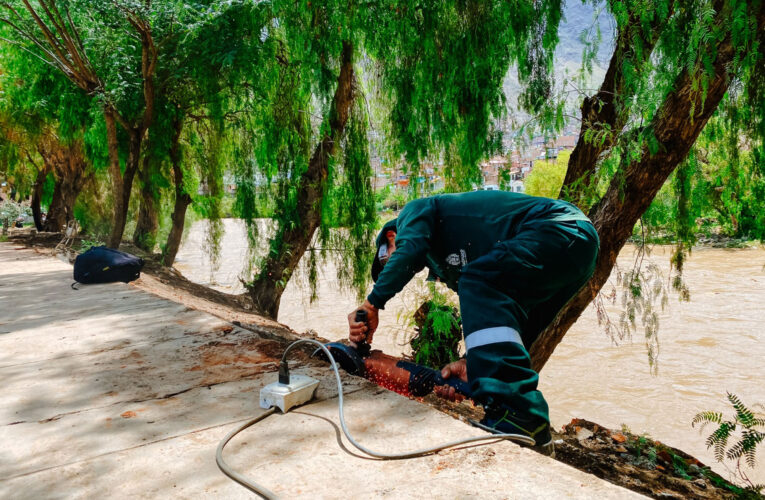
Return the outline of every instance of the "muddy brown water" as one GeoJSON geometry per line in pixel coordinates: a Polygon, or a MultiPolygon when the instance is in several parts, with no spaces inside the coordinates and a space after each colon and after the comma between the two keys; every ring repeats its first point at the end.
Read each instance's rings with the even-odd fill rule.
{"type": "MultiPolygon", "coordinates": [[[[694,415],[701,410],[723,411],[727,416],[732,416],[726,401],[726,391],[739,395],[750,406],[765,401],[765,250],[696,248],[686,264],[685,278],[691,294],[691,302],[680,302],[676,294],[670,292],[668,305],[662,312],[659,305],[659,342],[658,373],[653,374],[649,364],[641,324],[631,338],[613,342],[598,323],[596,311],[591,305],[567,334],[542,372],[540,386],[550,405],[553,424],[558,428],[577,416],[614,428],[625,425],[634,433],[648,433],[654,438],[694,455],[722,474],[727,471],[714,463],[713,453],[704,446],[705,435],[690,426],[694,415]]],[[[347,336],[347,315],[358,304],[354,294],[338,290],[332,264],[321,271],[318,300],[311,304],[309,291],[291,280],[282,299],[278,320],[297,331],[313,330],[323,337],[335,340],[347,336]]],[[[179,252],[176,267],[191,280],[231,293],[243,291],[238,279],[248,250],[243,226],[239,221],[226,220],[219,268],[212,273],[208,251],[204,243],[206,222],[196,222],[179,252]]],[[[373,345],[389,354],[409,352],[406,340],[411,331],[406,324],[405,311],[412,311],[425,289],[420,276],[401,296],[395,297],[381,314],[373,345]]],[[[669,265],[669,248],[655,247],[644,263],[654,263],[661,271],[666,285],[669,265]]],[[[635,259],[635,247],[627,245],[619,257],[618,264],[621,270],[630,269],[635,259]]],[[[760,452],[757,469],[749,476],[756,481],[765,482],[765,452],[760,452]]],[[[605,307],[611,320],[618,323],[622,303],[617,297],[616,304],[605,307]]],[[[614,275],[606,291],[616,286],[614,275]]]]}

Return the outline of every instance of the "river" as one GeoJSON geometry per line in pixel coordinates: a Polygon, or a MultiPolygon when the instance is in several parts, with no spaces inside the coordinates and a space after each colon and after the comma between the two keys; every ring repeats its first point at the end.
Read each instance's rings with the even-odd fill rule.
{"type": "MultiPolygon", "coordinates": [[[[575,417],[585,418],[615,429],[625,424],[632,432],[649,434],[654,438],[692,454],[722,474],[726,471],[715,464],[713,453],[703,444],[706,436],[690,426],[695,413],[706,410],[723,411],[727,417],[733,417],[726,399],[726,391],[738,395],[749,406],[765,402],[765,344],[761,339],[765,317],[765,249],[696,248],[686,264],[684,276],[691,293],[690,302],[680,302],[676,293],[670,293],[668,306],[659,313],[659,351],[657,373],[651,373],[641,325],[631,339],[613,342],[599,324],[594,307],[588,309],[566,335],[541,373],[540,387],[549,402],[553,424],[557,429],[575,417]]],[[[353,294],[338,290],[330,264],[321,274],[318,300],[310,305],[308,289],[291,281],[282,298],[278,320],[299,332],[310,329],[329,340],[341,339],[347,335],[346,316],[358,304],[353,294]]],[[[193,226],[178,255],[177,269],[190,279],[230,293],[240,293],[242,289],[238,279],[247,251],[243,225],[239,221],[225,220],[220,267],[212,274],[204,239],[206,224],[203,220],[193,226]]],[[[410,331],[403,322],[402,311],[411,310],[423,288],[421,280],[399,297],[394,298],[382,313],[373,346],[393,355],[407,352],[406,338],[410,331]]],[[[655,247],[643,265],[652,262],[663,272],[665,283],[669,265],[669,248],[655,247]]],[[[630,269],[635,259],[635,246],[627,246],[619,256],[618,264],[622,270],[630,269]]],[[[754,481],[765,482],[765,452],[761,451],[757,468],[750,476],[754,481]]],[[[611,321],[618,322],[621,309],[619,299],[614,305],[606,304],[611,321]]],[[[616,280],[613,275],[605,290],[612,290],[616,280]]]]}

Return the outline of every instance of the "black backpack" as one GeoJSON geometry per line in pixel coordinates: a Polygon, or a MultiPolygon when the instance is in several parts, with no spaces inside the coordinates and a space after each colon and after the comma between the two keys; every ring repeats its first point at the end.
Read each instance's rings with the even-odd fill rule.
{"type": "Polygon", "coordinates": [[[74,279],[79,283],[86,284],[120,282],[129,282],[139,278],[144,260],[133,255],[103,246],[92,247],[87,251],[77,256],[74,263],[74,279]]]}

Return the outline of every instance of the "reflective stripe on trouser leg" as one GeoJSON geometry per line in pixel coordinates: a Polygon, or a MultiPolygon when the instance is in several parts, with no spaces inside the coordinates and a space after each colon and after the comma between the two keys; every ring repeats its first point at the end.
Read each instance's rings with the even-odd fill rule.
{"type": "Polygon", "coordinates": [[[460,279],[459,293],[467,353],[467,372],[474,400],[485,405],[501,405],[512,409],[527,417],[537,417],[549,421],[548,406],[541,393],[537,390],[538,374],[532,369],[529,355],[521,341],[520,326],[526,319],[526,314],[522,307],[506,292],[490,284],[479,276],[464,273],[460,279]]]}
{"type": "Polygon", "coordinates": [[[505,326],[487,328],[475,331],[465,337],[466,350],[469,351],[474,348],[491,344],[506,342],[510,342],[523,344],[520,334],[516,329],[505,326]]]}

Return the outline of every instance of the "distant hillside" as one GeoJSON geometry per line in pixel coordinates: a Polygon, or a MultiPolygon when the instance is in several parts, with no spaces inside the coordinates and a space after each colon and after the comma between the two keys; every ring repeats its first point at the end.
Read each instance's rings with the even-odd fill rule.
{"type": "MultiPolygon", "coordinates": [[[[593,38],[596,32],[595,22],[596,8],[591,3],[583,4],[581,0],[568,0],[564,8],[564,17],[559,28],[559,41],[555,56],[555,69],[556,81],[559,85],[567,71],[570,76],[580,70],[584,46],[581,40],[583,31],[590,31],[593,38]]],[[[613,50],[615,23],[603,4],[597,7],[602,9],[597,20],[601,33],[601,40],[596,62],[593,66],[593,73],[589,84],[589,88],[598,88],[601,82],[613,50]]],[[[517,98],[520,92],[520,87],[517,77],[517,70],[513,67],[507,74],[504,84],[504,88],[508,101],[508,113],[512,121],[522,121],[528,118],[525,114],[517,110],[517,98]]],[[[508,124],[503,127],[507,131],[514,127],[508,124]]]]}

